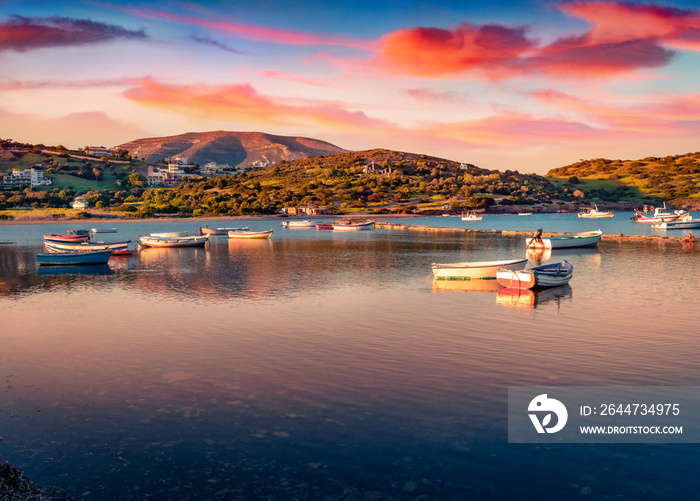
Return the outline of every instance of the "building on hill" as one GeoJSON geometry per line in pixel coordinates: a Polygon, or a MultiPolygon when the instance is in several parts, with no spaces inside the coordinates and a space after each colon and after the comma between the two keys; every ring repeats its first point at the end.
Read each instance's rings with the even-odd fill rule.
{"type": "Polygon", "coordinates": [[[33,168],[23,170],[15,169],[10,173],[5,174],[2,185],[4,189],[10,189],[31,187],[44,186],[48,186],[52,184],[52,179],[43,175],[43,171],[33,168]]]}
{"type": "Polygon", "coordinates": [[[91,155],[103,157],[101,156],[112,156],[113,154],[112,150],[101,146],[87,146],[84,150],[85,153],[91,155]]]}
{"type": "Polygon", "coordinates": [[[88,208],[89,204],[85,198],[81,196],[77,196],[72,203],[72,208],[75,209],[79,209],[83,210],[88,208]]]}

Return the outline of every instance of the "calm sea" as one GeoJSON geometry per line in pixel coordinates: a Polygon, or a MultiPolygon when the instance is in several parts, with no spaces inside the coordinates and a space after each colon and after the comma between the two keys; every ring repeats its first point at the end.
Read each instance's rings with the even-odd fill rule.
{"type": "MultiPolygon", "coordinates": [[[[576,270],[569,286],[517,297],[501,294],[497,289],[433,288],[430,263],[506,259],[524,256],[524,239],[495,235],[382,230],[343,233],[281,228],[278,220],[245,221],[252,229],[275,229],[271,241],[238,241],[213,236],[206,248],[145,250],[132,257],[112,257],[108,267],[89,274],[36,269],[42,234],[65,232],[66,225],[0,226],[0,456],[18,466],[36,483],[59,487],[78,499],[304,499],[329,501],[351,499],[684,499],[697,498],[700,445],[507,444],[507,388],[522,385],[700,385],[700,316],[697,299],[700,271],[700,247],[665,241],[601,241],[597,248],[554,252],[548,261],[569,260],[576,270]]],[[[575,215],[495,216],[470,224],[455,218],[410,219],[409,223],[489,229],[573,231],[602,228],[606,233],[651,234],[649,226],[630,222],[626,213],[609,220],[581,221],[575,215]]],[[[153,231],[196,230],[201,221],[117,223],[118,233],[101,235],[106,240],[133,239],[153,231]]]]}

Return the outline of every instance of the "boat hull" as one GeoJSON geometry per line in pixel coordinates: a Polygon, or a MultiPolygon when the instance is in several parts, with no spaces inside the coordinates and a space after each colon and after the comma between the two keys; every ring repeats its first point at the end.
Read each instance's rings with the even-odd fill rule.
{"type": "Polygon", "coordinates": [[[54,242],[74,243],[77,242],[84,242],[89,240],[89,235],[85,234],[77,235],[66,234],[68,235],[54,234],[50,234],[48,235],[44,235],[43,238],[45,241],[54,242]]]}
{"type": "Polygon", "coordinates": [[[165,237],[156,237],[151,236],[147,237],[140,237],[140,242],[143,247],[160,248],[196,247],[201,247],[205,245],[207,241],[207,236],[172,237],[169,238],[165,237]]]}
{"type": "Polygon", "coordinates": [[[253,231],[242,231],[244,230],[230,231],[228,233],[228,237],[232,239],[271,239],[273,232],[272,228],[271,230],[255,232],[253,231]]]}
{"type": "Polygon", "coordinates": [[[375,222],[373,221],[369,221],[367,222],[359,223],[337,224],[333,224],[333,231],[348,231],[369,230],[373,230],[375,222]]]}
{"type": "Polygon", "coordinates": [[[237,231],[246,229],[248,228],[217,228],[199,227],[199,235],[228,235],[228,231],[237,231]]]}
{"type": "Polygon", "coordinates": [[[42,253],[36,255],[37,262],[41,265],[50,265],[54,266],[61,265],[84,265],[107,264],[113,251],[109,250],[102,250],[82,252],[50,253],[42,253]]]}
{"type": "Polygon", "coordinates": [[[676,230],[691,229],[695,229],[700,228],[700,220],[693,220],[689,221],[663,221],[652,225],[652,228],[656,229],[669,230],[678,229],[676,230]]]}
{"type": "Polygon", "coordinates": [[[523,270],[514,270],[504,269],[498,270],[496,277],[499,284],[504,287],[510,289],[530,289],[555,287],[568,284],[573,275],[573,266],[567,261],[536,267],[531,269],[523,270]]]}
{"type": "Polygon", "coordinates": [[[526,248],[531,249],[557,249],[568,248],[591,247],[595,247],[602,236],[602,230],[578,233],[568,233],[560,235],[555,235],[542,238],[541,241],[535,241],[531,238],[526,239],[526,248]]]}
{"type": "Polygon", "coordinates": [[[62,243],[45,241],[44,245],[47,251],[56,253],[71,252],[87,252],[97,250],[104,250],[108,249],[112,250],[112,255],[130,255],[133,253],[132,242],[130,241],[111,243],[90,242],[76,243],[62,243]]]}
{"type": "Polygon", "coordinates": [[[522,259],[495,261],[454,263],[444,264],[433,263],[432,266],[434,280],[495,280],[498,269],[508,269],[515,270],[522,269],[528,259],[523,257],[522,259]]]}

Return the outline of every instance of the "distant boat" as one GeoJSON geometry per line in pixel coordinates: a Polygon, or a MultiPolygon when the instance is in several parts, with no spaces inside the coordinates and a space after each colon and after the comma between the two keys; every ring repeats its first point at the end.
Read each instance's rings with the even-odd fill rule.
{"type": "Polygon", "coordinates": [[[232,239],[269,239],[272,237],[273,231],[272,229],[264,231],[252,231],[248,229],[239,229],[241,230],[229,231],[227,236],[232,239]]]}
{"type": "Polygon", "coordinates": [[[521,259],[494,261],[474,262],[466,262],[443,264],[434,263],[431,265],[434,277],[434,280],[457,280],[496,279],[496,274],[499,269],[508,269],[517,270],[522,268],[528,260],[526,257],[521,259]]]}
{"type": "Polygon", "coordinates": [[[208,235],[200,236],[161,237],[156,237],[152,236],[143,236],[139,238],[142,247],[146,248],[150,247],[155,248],[166,248],[189,247],[201,247],[206,244],[208,235]]]}
{"type": "Polygon", "coordinates": [[[100,233],[115,233],[118,231],[117,228],[92,228],[91,231],[93,234],[100,233]]]}
{"type": "Polygon", "coordinates": [[[177,232],[170,232],[150,233],[151,238],[152,237],[159,238],[173,238],[186,237],[190,234],[186,231],[181,231],[177,232]]]}
{"type": "Polygon", "coordinates": [[[534,213],[530,212],[520,212],[519,211],[518,216],[530,216],[534,213]]]}
{"type": "Polygon", "coordinates": [[[109,249],[105,250],[100,250],[81,252],[53,253],[41,253],[36,255],[37,262],[41,265],[86,265],[105,264],[109,261],[112,251],[109,249]]]}
{"type": "Polygon", "coordinates": [[[571,280],[573,273],[573,265],[567,261],[545,265],[523,270],[501,269],[497,271],[496,278],[499,284],[506,288],[525,289],[554,287],[567,284],[571,280]]]}
{"type": "Polygon", "coordinates": [[[74,235],[68,234],[50,234],[43,236],[44,241],[63,242],[83,242],[89,240],[89,235],[87,234],[74,235]]]}
{"type": "Polygon", "coordinates": [[[473,212],[468,212],[468,213],[462,216],[461,219],[463,221],[478,221],[483,219],[482,216],[478,216],[473,212]]]}
{"type": "Polygon", "coordinates": [[[652,223],[652,228],[659,230],[672,230],[693,229],[700,228],[700,220],[694,219],[690,216],[687,217],[669,221],[661,221],[656,223],[652,223]]]}
{"type": "Polygon", "coordinates": [[[229,231],[235,231],[243,229],[247,229],[247,227],[243,228],[233,228],[235,227],[227,228],[220,227],[218,228],[209,228],[206,226],[199,228],[199,235],[227,235],[229,231]]]}
{"type": "Polygon", "coordinates": [[[72,230],[68,230],[68,234],[71,235],[89,235],[89,230],[85,229],[70,229],[72,230]]]}
{"type": "Polygon", "coordinates": [[[667,211],[665,201],[662,208],[654,208],[652,214],[648,214],[648,212],[642,213],[642,211],[636,211],[634,215],[630,218],[633,222],[642,223],[653,223],[674,221],[678,219],[690,215],[686,210],[677,210],[672,213],[667,211]]]}
{"type": "Polygon", "coordinates": [[[578,218],[607,218],[615,216],[613,211],[602,211],[597,208],[597,205],[594,204],[594,208],[584,209],[578,213],[578,218]]]}
{"type": "Polygon", "coordinates": [[[333,223],[333,230],[342,231],[370,230],[374,228],[375,222],[373,221],[366,221],[364,222],[349,222],[333,223]]]}
{"type": "Polygon", "coordinates": [[[71,243],[44,241],[44,246],[48,252],[82,252],[98,250],[104,250],[108,249],[112,250],[112,255],[131,255],[136,249],[130,240],[127,241],[111,243],[99,242],[87,242],[71,243]]]}
{"type": "Polygon", "coordinates": [[[548,237],[544,237],[534,241],[531,237],[526,239],[526,248],[531,249],[557,249],[564,248],[591,247],[596,246],[602,235],[602,230],[600,230],[577,233],[567,233],[560,235],[553,235],[548,237]]]}
{"type": "Polygon", "coordinates": [[[316,223],[310,220],[291,220],[293,221],[283,222],[281,225],[290,228],[315,228],[316,223]]]}
{"type": "Polygon", "coordinates": [[[333,230],[333,224],[327,223],[318,223],[315,225],[316,229],[317,230],[333,230]]]}

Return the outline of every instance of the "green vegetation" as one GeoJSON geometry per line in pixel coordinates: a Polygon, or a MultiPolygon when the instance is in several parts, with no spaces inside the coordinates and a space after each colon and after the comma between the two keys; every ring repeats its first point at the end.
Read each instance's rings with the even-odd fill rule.
{"type": "Polygon", "coordinates": [[[636,161],[597,159],[584,161],[552,170],[546,176],[556,183],[574,185],[582,192],[587,199],[610,201],[641,201],[657,202],[664,199],[675,205],[700,202],[700,152],[682,155],[662,157],[651,157],[636,161]],[[571,177],[577,181],[572,184],[571,177]]]}
{"type": "Polygon", "coordinates": [[[144,175],[148,164],[132,159],[118,163],[113,159],[76,158],[82,152],[70,152],[61,147],[47,148],[42,145],[10,145],[13,152],[1,139],[0,172],[28,168],[40,162],[46,174],[53,178],[53,186],[0,192],[0,210],[18,207],[47,208],[66,208],[77,194],[85,196],[91,207],[128,217],[176,216],[274,214],[286,207],[311,206],[329,213],[404,213],[482,208],[507,205],[530,206],[567,202],[610,202],[655,203],[662,199],[678,204],[688,200],[700,202],[700,154],[635,161],[592,160],[553,170],[546,177],[514,171],[492,171],[429,156],[378,149],[358,152],[347,152],[278,163],[267,167],[210,179],[197,178],[173,188],[146,188],[144,175]]]}

